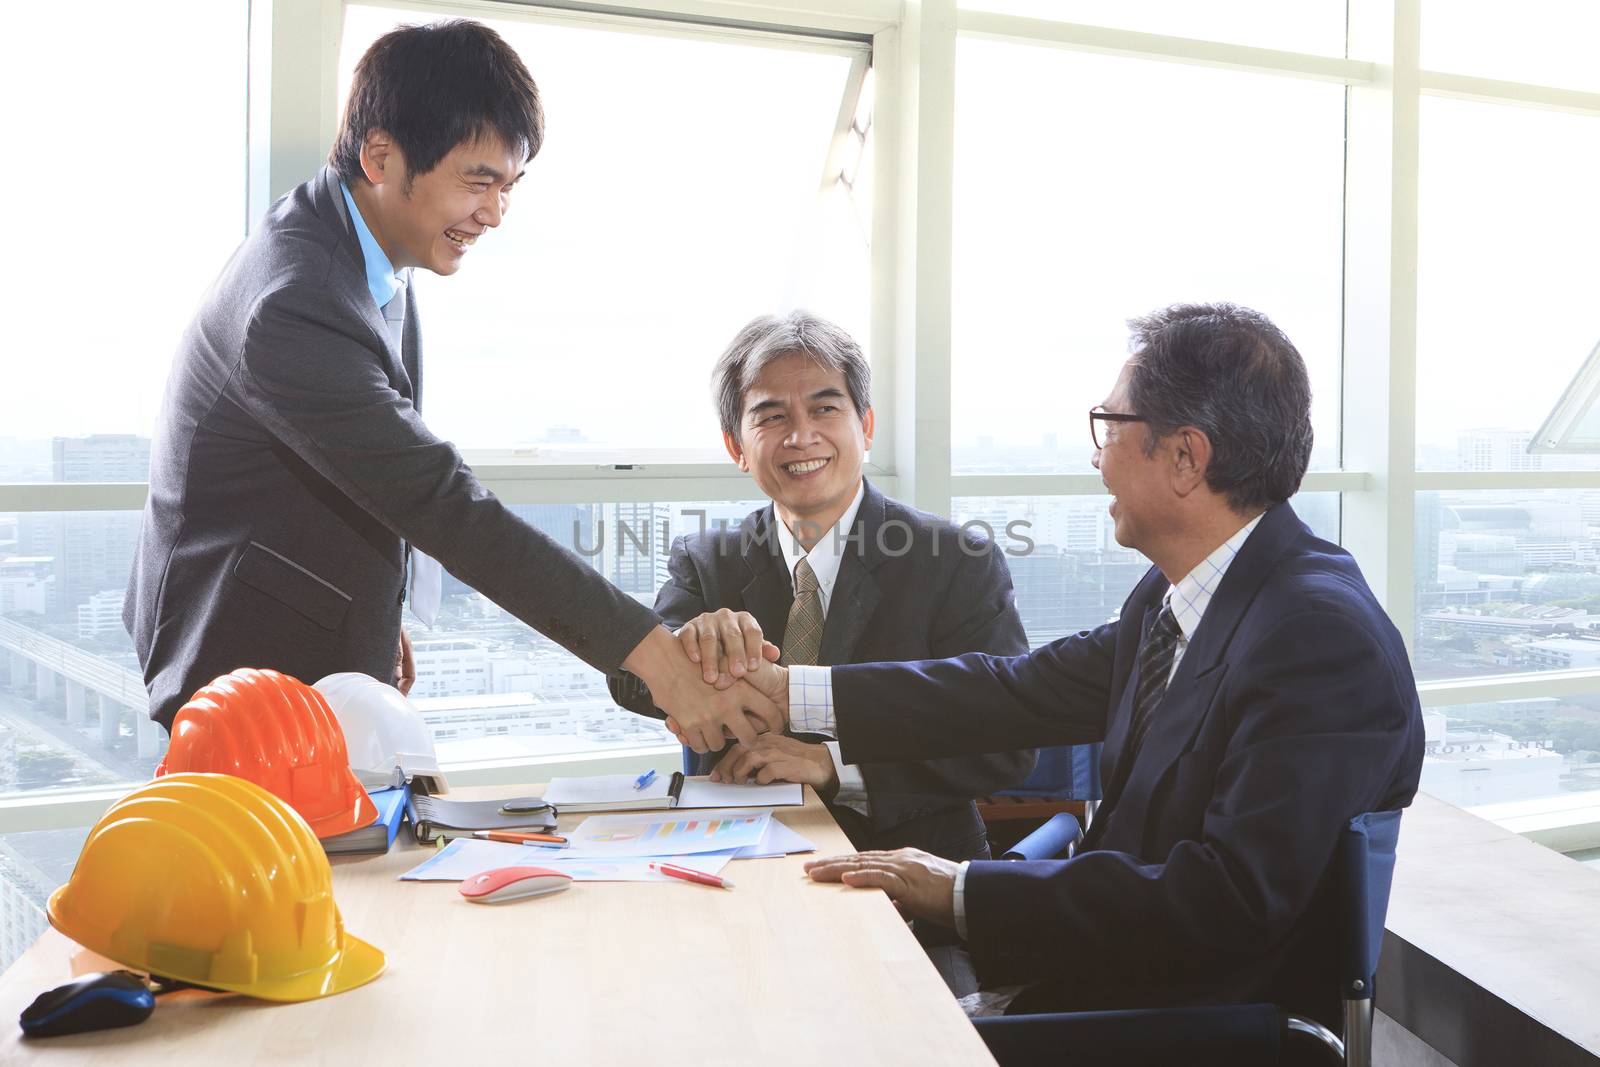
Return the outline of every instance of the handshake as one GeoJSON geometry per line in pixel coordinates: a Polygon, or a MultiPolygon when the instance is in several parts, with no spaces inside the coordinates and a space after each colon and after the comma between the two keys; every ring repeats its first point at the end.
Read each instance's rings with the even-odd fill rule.
{"type": "Polygon", "coordinates": [[[779,649],[764,639],[760,625],[751,614],[723,609],[690,620],[673,635],[658,627],[637,646],[621,666],[647,683],[656,706],[667,713],[666,726],[681,742],[699,753],[722,749],[728,739],[752,746],[761,733],[782,733],[789,721],[787,668],[778,665],[779,649]]]}

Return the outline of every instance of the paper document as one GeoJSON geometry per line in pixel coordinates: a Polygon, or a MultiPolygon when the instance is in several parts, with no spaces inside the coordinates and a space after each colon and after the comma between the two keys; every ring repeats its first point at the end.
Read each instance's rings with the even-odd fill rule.
{"type": "Polygon", "coordinates": [[[423,881],[460,881],[487,870],[509,866],[539,866],[567,874],[577,881],[674,881],[668,876],[649,870],[648,865],[653,859],[668,859],[675,864],[709,874],[718,874],[734,856],[732,851],[668,857],[624,857],[612,859],[587,859],[561,856],[559,850],[537,850],[525,845],[461,838],[453,841],[427,860],[401,875],[400,880],[423,881]]]}
{"type": "MultiPolygon", "coordinates": [[[[732,858],[739,859],[775,858],[794,853],[815,851],[814,843],[781,823],[775,817],[769,820],[760,840],[731,851],[732,858]]],[[[540,855],[573,858],[607,858],[630,854],[609,844],[586,845],[573,836],[571,846],[563,848],[540,846],[527,846],[537,849],[540,855]]],[[[697,853],[704,856],[716,853],[697,853]]]]}
{"type": "Polygon", "coordinates": [[[768,824],[768,829],[762,840],[756,844],[739,849],[733,858],[742,859],[772,858],[795,853],[812,852],[816,850],[813,843],[775,818],[768,824]]]}
{"type": "Polygon", "coordinates": [[[676,806],[683,779],[681,774],[657,774],[645,787],[635,788],[638,775],[628,774],[552,778],[542,797],[560,811],[569,812],[670,809],[676,806]]]}
{"type": "Polygon", "coordinates": [[[799,783],[773,783],[768,785],[719,783],[697,778],[684,780],[677,808],[711,808],[800,806],[804,803],[803,788],[799,783]]]}
{"type": "Polygon", "coordinates": [[[596,859],[601,858],[674,856],[737,849],[760,843],[772,818],[770,811],[735,811],[714,810],[703,812],[626,814],[591,816],[569,835],[569,847],[556,849],[534,849],[541,856],[563,853],[572,858],[596,859]]]}

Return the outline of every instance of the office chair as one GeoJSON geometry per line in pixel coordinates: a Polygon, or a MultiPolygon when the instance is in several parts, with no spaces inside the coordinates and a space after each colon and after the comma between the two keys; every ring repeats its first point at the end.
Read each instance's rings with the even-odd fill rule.
{"type": "Polygon", "coordinates": [[[978,798],[978,810],[989,831],[991,847],[999,854],[1001,845],[1017,836],[1020,831],[1012,829],[1027,820],[1036,820],[1049,815],[1082,809],[1083,826],[1088,827],[1101,797],[1099,766],[1102,743],[1056,746],[1038,749],[1037,765],[1026,780],[1010,788],[996,790],[988,796],[978,798]]]}
{"type": "Polygon", "coordinates": [[[1102,743],[1040,748],[1035,769],[1025,781],[1011,788],[997,791],[995,796],[1031,797],[1083,801],[1086,806],[1085,825],[1101,797],[1100,762],[1102,743]]]}
{"type": "MultiPolygon", "coordinates": [[[[1090,1067],[1145,1064],[1225,1064],[1235,1067],[1311,1062],[1370,1067],[1374,979],[1392,882],[1401,812],[1388,810],[1354,817],[1340,837],[1331,869],[1337,899],[1339,971],[1344,1012],[1344,1040],[1313,1020],[1280,1012],[1273,1004],[1258,1004],[1008,1016],[974,1019],[974,1023],[1001,1067],[1090,1067]]],[[[1069,815],[1058,815],[1005,855],[1006,859],[1048,859],[1062,856],[1077,837],[1077,822],[1069,815]]]]}

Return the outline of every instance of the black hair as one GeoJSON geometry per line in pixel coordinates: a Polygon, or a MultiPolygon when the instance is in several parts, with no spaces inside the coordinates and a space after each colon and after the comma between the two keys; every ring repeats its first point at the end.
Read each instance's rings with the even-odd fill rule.
{"type": "Polygon", "coordinates": [[[492,135],[530,161],[540,149],[544,134],[544,118],[537,87],[518,55],[495,31],[478,22],[458,19],[398,28],[375,40],[357,65],[330,162],[347,185],[366,180],[360,162],[360,151],[369,133],[380,129],[392,136],[407,164],[406,182],[432,170],[454,147],[492,135]]]}

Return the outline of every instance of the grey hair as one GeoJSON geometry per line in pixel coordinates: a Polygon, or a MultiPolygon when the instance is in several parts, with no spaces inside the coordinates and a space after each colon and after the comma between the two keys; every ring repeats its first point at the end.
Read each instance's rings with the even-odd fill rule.
{"type": "Polygon", "coordinates": [[[1134,412],[1144,417],[1150,430],[1145,452],[1153,456],[1162,438],[1187,425],[1203,431],[1212,445],[1212,459],[1205,473],[1209,490],[1225,496],[1231,508],[1241,513],[1282,503],[1298,491],[1312,452],[1311,393],[1305,362],[1293,344],[1264,314],[1231,304],[1174,305],[1131,321],[1133,358],[1128,394],[1134,412]]]}
{"type": "Polygon", "coordinates": [[[863,419],[870,406],[871,371],[859,344],[843,329],[804,310],[795,310],[784,316],[763,315],[743,327],[717,361],[712,376],[712,392],[723,432],[738,439],[745,393],[769,364],[788,355],[803,354],[830,371],[842,371],[849,395],[858,417],[863,419]]]}

